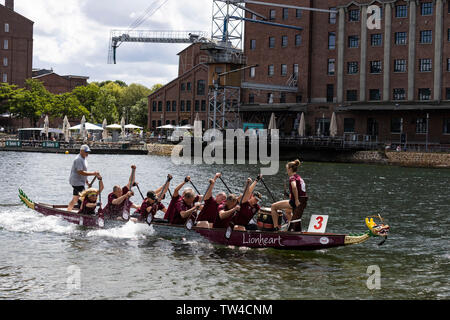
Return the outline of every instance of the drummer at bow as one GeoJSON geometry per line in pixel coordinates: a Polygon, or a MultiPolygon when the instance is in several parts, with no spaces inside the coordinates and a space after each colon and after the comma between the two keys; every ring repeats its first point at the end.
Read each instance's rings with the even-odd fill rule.
{"type": "Polygon", "coordinates": [[[186,223],[189,217],[201,208],[200,202],[202,198],[201,194],[196,196],[194,190],[190,188],[185,188],[180,196],[180,191],[186,183],[190,182],[190,176],[187,176],[183,182],[179,185],[178,185],[174,191],[173,196],[166,213],[165,219],[169,220],[169,224],[181,225],[186,223]]]}
{"type": "Polygon", "coordinates": [[[297,172],[301,164],[300,160],[294,160],[296,161],[289,162],[286,166],[287,173],[289,177],[289,184],[290,198],[289,200],[285,200],[272,204],[271,209],[271,213],[275,230],[279,230],[278,219],[279,216],[277,212],[279,210],[285,210],[288,221],[291,221],[292,217],[292,212],[301,206],[300,199],[306,199],[306,189],[305,182],[297,172]]]}
{"type": "Polygon", "coordinates": [[[197,227],[204,228],[212,228],[218,214],[218,209],[220,205],[224,203],[227,197],[226,192],[219,192],[214,198],[212,195],[213,189],[217,180],[221,177],[221,173],[217,173],[214,178],[209,180],[210,186],[207,192],[204,197],[204,206],[199,215],[197,219],[197,227]]]}
{"type": "MultiPolygon", "coordinates": [[[[82,202],[81,206],[80,207],[79,214],[88,215],[94,215],[97,213],[95,212],[97,205],[97,199],[99,194],[103,191],[104,187],[101,175],[97,175],[97,179],[99,180],[99,188],[98,190],[94,188],[90,188],[84,191],[80,194],[80,198],[82,202]]],[[[100,205],[101,207],[101,202],[100,205]]]]}

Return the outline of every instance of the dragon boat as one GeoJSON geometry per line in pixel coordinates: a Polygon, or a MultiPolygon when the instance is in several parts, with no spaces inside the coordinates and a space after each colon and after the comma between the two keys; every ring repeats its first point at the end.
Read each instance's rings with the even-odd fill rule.
{"type": "MultiPolygon", "coordinates": [[[[169,224],[168,221],[160,219],[152,219],[151,224],[154,228],[156,232],[169,235],[178,234],[188,234],[194,232],[212,243],[229,246],[255,248],[271,248],[289,250],[318,250],[364,243],[371,238],[382,238],[381,246],[386,240],[390,229],[389,225],[385,224],[382,217],[380,215],[365,217],[365,223],[369,230],[363,233],[357,234],[346,234],[276,231],[254,230],[240,231],[236,230],[226,237],[227,229],[218,229],[214,228],[210,229],[201,228],[193,226],[189,231],[185,225],[177,225],[169,224]]],[[[67,206],[36,203],[29,199],[25,193],[19,189],[19,198],[27,207],[40,213],[47,216],[59,216],[67,221],[81,226],[95,228],[103,228],[105,225],[105,217],[96,215],[95,216],[81,215],[74,211],[67,211],[67,206]]],[[[135,222],[138,223],[148,223],[146,222],[135,222]]]]}

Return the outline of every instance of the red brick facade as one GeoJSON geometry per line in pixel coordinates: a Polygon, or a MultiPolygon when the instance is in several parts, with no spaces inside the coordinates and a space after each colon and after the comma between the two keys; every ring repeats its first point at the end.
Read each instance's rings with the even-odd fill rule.
{"type": "Polygon", "coordinates": [[[13,11],[14,5],[14,0],[6,0],[6,6],[0,5],[0,81],[24,87],[25,79],[31,78],[32,74],[33,32],[33,22],[17,13],[13,11]]]}
{"type": "MultiPolygon", "coordinates": [[[[422,143],[427,139],[433,143],[450,144],[450,14],[449,1],[443,0],[374,0],[329,0],[325,1],[303,0],[279,0],[275,3],[328,10],[334,7],[338,13],[334,14],[252,4],[245,4],[248,8],[264,15],[275,23],[299,26],[302,30],[287,29],[248,22],[245,23],[244,52],[248,59],[247,65],[259,65],[255,69],[242,71],[241,100],[241,116],[244,122],[262,122],[267,126],[271,113],[275,112],[278,119],[278,125],[286,135],[295,134],[296,120],[301,112],[305,112],[308,135],[327,134],[332,113],[337,112],[338,135],[350,133],[366,136],[370,139],[389,143],[400,141],[400,133],[407,133],[407,142],[422,143]],[[371,29],[367,28],[367,18],[373,14],[366,12],[372,4],[381,8],[380,28],[371,29]],[[428,135],[426,125],[427,121],[429,125],[428,135]]],[[[149,97],[150,121],[161,120],[162,125],[167,121],[165,112],[153,111],[151,103],[155,102],[155,95],[149,97]]],[[[166,100],[179,99],[177,89],[170,90],[166,87],[161,90],[168,96],[160,96],[164,110],[166,100]]],[[[246,18],[255,18],[247,12],[246,18]]]]}
{"type": "Polygon", "coordinates": [[[45,73],[41,75],[34,75],[39,73],[39,71],[35,71],[37,72],[33,72],[33,78],[42,82],[48,91],[54,94],[60,94],[70,92],[75,88],[79,86],[86,86],[88,77],[67,75],[69,76],[61,76],[53,72],[45,73]]]}

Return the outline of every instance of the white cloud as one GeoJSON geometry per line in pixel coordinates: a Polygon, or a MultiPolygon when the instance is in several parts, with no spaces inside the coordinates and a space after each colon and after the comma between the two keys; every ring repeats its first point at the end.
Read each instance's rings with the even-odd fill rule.
{"type": "MultiPolygon", "coordinates": [[[[141,0],[126,1],[118,0],[15,0],[15,10],[34,22],[34,47],[33,68],[53,68],[57,74],[71,74],[89,76],[91,81],[115,80],[119,79],[129,83],[138,82],[150,87],[156,83],[167,83],[177,76],[178,68],[178,59],[176,55],[185,45],[159,44],[142,44],[124,43],[118,50],[118,65],[107,65],[107,59],[110,33],[111,29],[125,29],[147,9],[155,1],[141,0]]],[[[210,32],[212,0],[170,0],[147,21],[138,28],[148,30],[194,30],[210,32]]]]}

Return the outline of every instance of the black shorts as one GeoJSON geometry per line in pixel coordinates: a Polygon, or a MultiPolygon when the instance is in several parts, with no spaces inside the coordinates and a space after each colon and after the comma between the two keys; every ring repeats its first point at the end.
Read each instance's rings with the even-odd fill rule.
{"type": "Polygon", "coordinates": [[[75,196],[79,196],[81,192],[82,193],[85,189],[85,186],[73,186],[73,195],[75,196]]]}
{"type": "Polygon", "coordinates": [[[292,209],[295,210],[296,208],[295,200],[290,200],[289,203],[292,209]]]}

